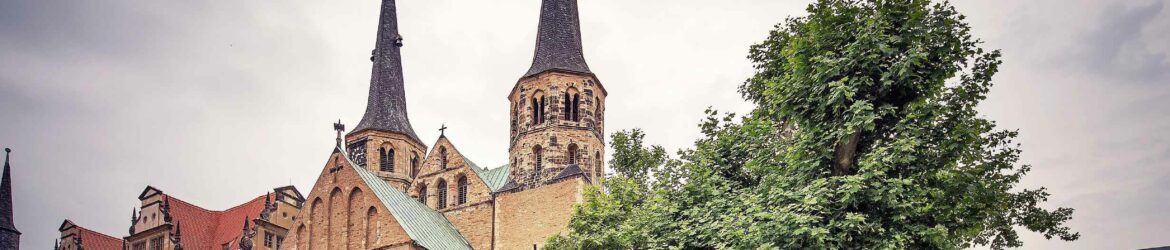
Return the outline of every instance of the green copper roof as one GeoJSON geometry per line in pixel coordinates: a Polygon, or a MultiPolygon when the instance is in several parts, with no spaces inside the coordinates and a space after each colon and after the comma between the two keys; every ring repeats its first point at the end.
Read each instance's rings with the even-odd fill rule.
{"type": "Polygon", "coordinates": [[[464,162],[471,167],[474,171],[493,193],[498,191],[507,183],[509,166],[508,164],[498,167],[490,169],[485,169],[481,168],[473,162],[464,157],[464,162]]]}
{"type": "Polygon", "coordinates": [[[469,250],[473,249],[468,242],[443,215],[394,188],[387,183],[370,172],[345,161],[362,179],[390,212],[415,243],[430,250],[469,250]]]}

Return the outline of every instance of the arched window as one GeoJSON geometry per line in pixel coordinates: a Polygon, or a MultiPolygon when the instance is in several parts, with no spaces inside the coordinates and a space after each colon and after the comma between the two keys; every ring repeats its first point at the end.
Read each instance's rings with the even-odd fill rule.
{"type": "Polygon", "coordinates": [[[569,164],[577,164],[578,162],[578,146],[575,144],[570,144],[568,147],[568,151],[567,155],[569,164]]]}
{"type": "Polygon", "coordinates": [[[462,175],[458,177],[457,184],[457,204],[461,205],[467,203],[468,181],[466,176],[462,175]]]}
{"type": "Polygon", "coordinates": [[[443,209],[447,207],[447,190],[448,186],[446,181],[443,179],[439,179],[437,186],[437,208],[439,209],[443,209]]]}
{"type": "Polygon", "coordinates": [[[394,172],[395,170],[394,161],[395,163],[395,151],[392,149],[380,148],[380,163],[379,165],[380,171],[387,172],[394,172]]]}
{"type": "Polygon", "coordinates": [[[365,221],[365,240],[363,249],[369,249],[371,244],[375,241],[376,233],[374,229],[372,224],[376,222],[377,210],[375,207],[371,206],[368,210],[365,221]]]}
{"type": "Polygon", "coordinates": [[[543,159],[542,154],[542,149],[540,145],[536,145],[533,150],[534,166],[534,171],[538,173],[542,171],[543,168],[542,163],[543,159]]]}
{"type": "Polygon", "coordinates": [[[580,121],[580,117],[579,113],[580,109],[580,98],[579,94],[575,94],[573,95],[572,106],[572,119],[575,123],[580,121]]]}
{"type": "Polygon", "coordinates": [[[420,169],[419,168],[419,163],[418,156],[417,152],[414,152],[410,162],[411,166],[411,176],[412,178],[416,177],[419,173],[420,169]]]}
{"type": "Polygon", "coordinates": [[[539,103],[535,96],[531,99],[531,115],[532,113],[531,125],[535,125],[538,124],[539,118],[539,103]]]}
{"type": "Polygon", "coordinates": [[[440,149],[440,165],[441,169],[446,169],[448,166],[448,155],[447,150],[446,148],[441,146],[440,149]]]}
{"type": "Polygon", "coordinates": [[[564,114],[564,120],[573,120],[572,110],[572,106],[570,93],[567,90],[564,95],[563,105],[563,109],[562,113],[564,114]]]}
{"type": "Polygon", "coordinates": [[[602,113],[602,105],[599,98],[595,97],[594,107],[595,109],[594,116],[594,120],[595,122],[599,122],[601,121],[602,113]]]}
{"type": "Polygon", "coordinates": [[[428,191],[426,186],[425,183],[419,187],[418,194],[418,198],[419,202],[425,205],[427,204],[427,201],[428,191]]]}
{"type": "Polygon", "coordinates": [[[603,175],[603,163],[600,156],[600,152],[595,152],[595,173],[599,176],[603,175]]]}

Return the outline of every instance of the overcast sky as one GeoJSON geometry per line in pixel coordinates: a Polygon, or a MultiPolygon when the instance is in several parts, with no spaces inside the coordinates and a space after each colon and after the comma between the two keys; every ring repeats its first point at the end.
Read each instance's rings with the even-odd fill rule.
{"type": "MultiPolygon", "coordinates": [[[[64,219],[118,237],[125,235],[138,193],[148,184],[208,209],[224,209],[286,184],[308,191],[330,153],[334,138],[331,123],[340,120],[352,127],[364,112],[379,1],[274,1],[0,0],[0,145],[12,148],[16,219],[26,249],[47,248],[58,235],[57,228],[64,219]]],[[[1047,186],[1053,195],[1047,205],[1076,208],[1070,226],[1084,234],[1078,242],[1045,241],[1040,235],[1025,233],[1028,249],[1127,249],[1170,245],[1170,74],[1170,7],[1161,0],[1071,1],[1067,0],[1018,1],[1003,0],[956,2],[987,48],[1003,49],[1005,62],[982,112],[1005,129],[1020,129],[1024,163],[1034,164],[1034,170],[1024,181],[1024,187],[1047,186]]],[[[785,17],[804,15],[808,1],[582,0],[580,4],[586,60],[609,91],[606,132],[643,127],[650,142],[675,149],[689,146],[696,137],[705,106],[739,113],[750,109],[734,89],[753,72],[746,57],[748,46],[765,38],[768,31],[785,17]]],[[[507,161],[507,93],[531,63],[539,6],[538,0],[399,0],[407,99],[413,125],[424,142],[433,143],[442,123],[460,151],[482,166],[499,166],[507,161]]]]}

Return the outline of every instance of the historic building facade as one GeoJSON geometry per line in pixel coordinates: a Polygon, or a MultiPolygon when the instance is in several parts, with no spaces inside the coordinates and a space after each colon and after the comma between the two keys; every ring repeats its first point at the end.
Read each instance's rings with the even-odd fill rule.
{"type": "Polygon", "coordinates": [[[604,115],[607,92],[585,62],[582,50],[577,0],[543,0],[538,27],[538,37],[532,64],[507,95],[510,121],[509,163],[489,169],[477,165],[461,153],[453,140],[442,134],[428,148],[415,133],[408,118],[400,53],[403,42],[399,32],[395,0],[382,0],[377,36],[371,59],[373,65],[366,111],[359,124],[346,134],[344,124],[334,124],[338,134],[337,145],[327,159],[306,199],[306,205],[293,220],[285,249],[314,250],[341,249],[530,249],[542,246],[548,237],[565,232],[574,206],[583,200],[582,194],[587,186],[600,184],[604,175],[604,115]]]}
{"type": "Polygon", "coordinates": [[[304,202],[304,197],[292,186],[281,187],[226,210],[216,211],[203,208],[166,194],[162,190],[149,186],[137,197],[141,205],[133,209],[127,236],[119,238],[87,229],[67,219],[59,227],[60,236],[53,249],[62,250],[173,250],[193,249],[204,250],[238,250],[265,250],[280,249],[285,242],[290,227],[304,202]]]}

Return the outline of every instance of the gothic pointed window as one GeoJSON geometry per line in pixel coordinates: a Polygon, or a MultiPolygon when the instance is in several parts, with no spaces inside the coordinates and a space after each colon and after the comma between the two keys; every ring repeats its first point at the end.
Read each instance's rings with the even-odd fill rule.
{"type": "Polygon", "coordinates": [[[424,184],[419,187],[418,196],[418,198],[419,202],[425,205],[427,204],[427,200],[428,192],[427,188],[425,184],[424,184]]]}
{"type": "Polygon", "coordinates": [[[547,98],[541,95],[540,100],[538,112],[538,124],[543,124],[545,123],[546,111],[546,100],[547,98]]]}
{"type": "Polygon", "coordinates": [[[448,166],[448,153],[446,148],[441,146],[440,149],[440,168],[445,170],[448,166]]]}
{"type": "Polygon", "coordinates": [[[570,164],[574,164],[578,163],[578,146],[575,144],[570,144],[568,147],[568,151],[567,156],[569,165],[570,164]]]}
{"type": "Polygon", "coordinates": [[[468,181],[466,176],[462,175],[458,177],[457,184],[457,204],[461,205],[466,203],[467,201],[468,185],[468,181]]]}
{"type": "Polygon", "coordinates": [[[538,173],[542,171],[543,166],[542,165],[542,158],[543,160],[542,153],[542,149],[540,145],[536,145],[533,150],[534,166],[534,171],[538,173]]]}
{"type": "Polygon", "coordinates": [[[447,190],[448,186],[446,180],[440,179],[438,182],[436,189],[437,189],[437,209],[443,209],[447,207],[447,190]]]}
{"type": "Polygon", "coordinates": [[[395,152],[393,149],[381,148],[379,152],[380,159],[379,170],[385,172],[394,172],[395,170],[394,161],[395,163],[395,152]]]}
{"type": "Polygon", "coordinates": [[[595,170],[594,170],[597,175],[599,175],[603,174],[603,163],[600,156],[600,152],[595,152],[595,170]]]}

